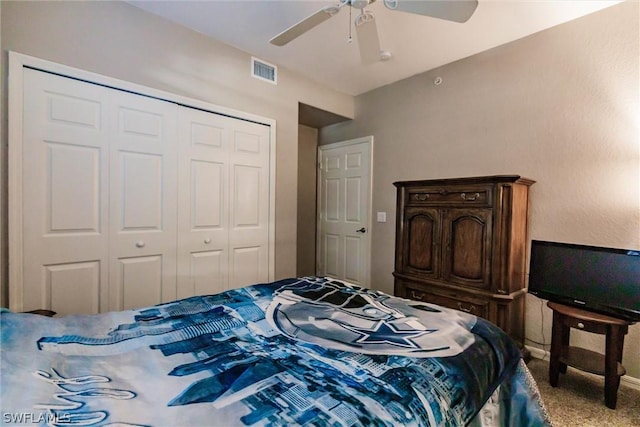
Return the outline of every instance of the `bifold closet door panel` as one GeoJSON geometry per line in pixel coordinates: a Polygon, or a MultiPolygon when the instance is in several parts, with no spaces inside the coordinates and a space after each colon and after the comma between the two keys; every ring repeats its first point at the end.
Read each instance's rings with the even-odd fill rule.
{"type": "Polygon", "coordinates": [[[23,244],[23,310],[50,309],[62,314],[80,313],[91,314],[107,310],[109,232],[108,213],[109,151],[108,106],[108,89],[66,78],[25,68],[23,97],[22,186],[23,212],[22,218],[23,244]]]}
{"type": "Polygon", "coordinates": [[[25,310],[44,308],[63,314],[93,313],[151,305],[176,298],[176,177],[177,106],[171,103],[43,72],[24,69],[22,198],[23,202],[23,289],[25,310]]]}
{"type": "Polygon", "coordinates": [[[269,127],[213,113],[180,106],[179,111],[179,150],[178,255],[178,297],[186,297],[192,295],[217,293],[227,289],[268,281],[269,187],[270,131],[269,127]]]}
{"type": "Polygon", "coordinates": [[[255,283],[266,282],[268,278],[269,254],[269,169],[270,131],[268,126],[258,124],[237,119],[231,119],[232,125],[230,137],[229,168],[229,192],[230,196],[229,207],[230,216],[229,231],[229,287],[235,288],[255,283]]]}
{"type": "Polygon", "coordinates": [[[112,90],[110,94],[111,103],[110,126],[110,265],[109,310],[120,310],[151,305],[176,299],[177,175],[177,104],[120,91],[112,90]]]}
{"type": "Polygon", "coordinates": [[[229,203],[229,141],[231,130],[231,118],[186,107],[179,107],[178,183],[179,189],[178,198],[178,297],[183,298],[188,296],[217,293],[228,289],[229,203]]]}

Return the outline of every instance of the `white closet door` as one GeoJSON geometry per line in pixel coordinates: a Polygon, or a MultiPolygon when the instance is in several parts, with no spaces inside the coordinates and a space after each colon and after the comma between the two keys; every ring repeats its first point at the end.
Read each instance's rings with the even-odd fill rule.
{"type": "Polygon", "coordinates": [[[235,288],[268,281],[269,255],[268,251],[269,225],[269,127],[237,119],[232,119],[229,156],[230,182],[229,189],[230,193],[229,208],[230,215],[229,232],[229,244],[230,268],[229,287],[235,288]]]}
{"type": "Polygon", "coordinates": [[[228,212],[229,198],[229,168],[228,164],[229,152],[230,118],[223,116],[181,106],[179,110],[179,172],[178,183],[180,190],[178,196],[178,298],[184,298],[192,295],[213,294],[226,290],[228,286],[228,262],[229,216],[228,212]]]}
{"type": "Polygon", "coordinates": [[[180,138],[179,159],[178,248],[178,297],[184,297],[192,295],[217,293],[227,289],[268,281],[269,255],[268,251],[269,223],[269,127],[258,124],[185,107],[181,107],[179,125],[180,138]]]}
{"type": "Polygon", "coordinates": [[[270,127],[80,80],[25,68],[21,88],[23,97],[22,118],[11,117],[21,123],[22,141],[10,144],[12,171],[10,192],[23,202],[19,208],[12,208],[11,227],[16,227],[19,243],[11,246],[16,283],[11,289],[22,296],[15,299],[18,310],[51,309],[61,314],[93,313],[147,306],[199,294],[208,294],[269,280],[273,261],[270,255],[271,172],[270,127]],[[21,152],[22,159],[16,160],[16,152],[21,152]]]}
{"type": "Polygon", "coordinates": [[[97,313],[107,308],[108,248],[108,136],[106,94],[108,90],[102,87],[28,69],[24,69],[24,110],[22,194],[23,198],[23,286],[24,310],[48,308],[62,314],[77,313],[97,313]]]}
{"type": "Polygon", "coordinates": [[[176,299],[176,272],[177,170],[177,105],[168,102],[114,90],[110,94],[112,109],[110,116],[110,255],[111,259],[109,303],[109,310],[120,310],[151,305],[176,299]]]}

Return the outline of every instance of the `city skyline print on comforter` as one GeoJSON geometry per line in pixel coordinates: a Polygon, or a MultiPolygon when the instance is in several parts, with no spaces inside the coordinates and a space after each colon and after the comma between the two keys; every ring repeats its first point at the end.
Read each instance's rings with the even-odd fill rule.
{"type": "Polygon", "coordinates": [[[487,425],[540,426],[549,424],[536,387],[520,357],[519,350],[503,332],[485,320],[456,310],[409,300],[323,278],[308,277],[259,284],[214,295],[198,296],[137,310],[55,318],[4,311],[1,315],[1,398],[2,424],[158,426],[246,426],[281,425],[446,426],[487,425]]]}

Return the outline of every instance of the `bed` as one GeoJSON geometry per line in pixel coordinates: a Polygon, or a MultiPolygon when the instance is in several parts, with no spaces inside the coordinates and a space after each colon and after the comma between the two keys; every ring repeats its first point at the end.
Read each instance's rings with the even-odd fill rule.
{"type": "Polygon", "coordinates": [[[364,426],[543,426],[551,424],[534,381],[523,362],[518,348],[502,331],[480,317],[430,304],[400,298],[326,278],[304,277],[248,286],[214,295],[196,296],[147,308],[93,315],[51,317],[3,311],[1,315],[1,424],[157,426],[261,426],[265,425],[364,426]]]}

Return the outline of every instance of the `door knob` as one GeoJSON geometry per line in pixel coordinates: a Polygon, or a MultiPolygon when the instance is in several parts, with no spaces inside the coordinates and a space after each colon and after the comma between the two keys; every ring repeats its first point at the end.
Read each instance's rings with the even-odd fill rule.
{"type": "Polygon", "coordinates": [[[362,227],[361,229],[357,230],[355,231],[359,233],[364,233],[366,232],[366,228],[362,227]]]}

